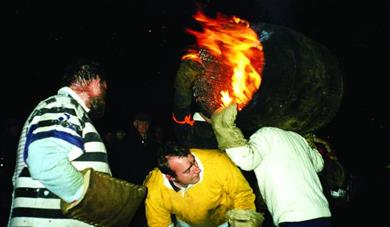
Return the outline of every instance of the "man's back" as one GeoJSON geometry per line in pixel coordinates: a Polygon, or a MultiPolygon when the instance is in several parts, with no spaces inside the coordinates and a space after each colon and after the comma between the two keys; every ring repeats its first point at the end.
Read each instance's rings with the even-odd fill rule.
{"type": "Polygon", "coordinates": [[[306,220],[323,216],[330,216],[327,200],[323,194],[321,184],[317,174],[323,167],[323,160],[319,152],[308,145],[304,138],[297,133],[276,128],[268,127],[263,127],[256,132],[249,138],[249,143],[252,150],[259,153],[262,160],[254,170],[259,182],[259,188],[274,219],[275,223],[279,223],[285,221],[294,221],[306,220]]]}

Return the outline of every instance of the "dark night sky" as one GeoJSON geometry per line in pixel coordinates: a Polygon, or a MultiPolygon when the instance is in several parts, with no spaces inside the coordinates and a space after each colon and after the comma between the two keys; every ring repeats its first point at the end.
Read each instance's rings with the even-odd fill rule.
{"type": "Polygon", "coordinates": [[[138,1],[27,1],[16,1],[11,23],[5,28],[11,32],[2,32],[5,39],[3,57],[6,59],[2,77],[3,83],[2,96],[5,107],[2,112],[6,117],[15,116],[24,119],[38,101],[54,93],[58,88],[58,78],[67,64],[78,57],[90,57],[102,62],[110,76],[107,114],[103,121],[97,123],[101,129],[124,127],[132,113],[141,109],[151,111],[158,122],[168,127],[172,104],[173,82],[180,58],[190,39],[183,31],[193,22],[191,16],[196,11],[195,2],[201,3],[209,12],[220,12],[241,17],[250,21],[260,21],[287,26],[325,45],[337,56],[344,71],[345,93],[340,110],[335,119],[320,132],[334,143],[341,156],[351,168],[358,168],[368,161],[375,165],[389,164],[388,148],[383,145],[389,128],[388,84],[385,82],[388,78],[384,63],[389,44],[384,42],[389,39],[389,16],[384,16],[389,10],[389,2],[375,1],[358,3],[344,0],[321,1],[317,0],[251,0],[231,1],[215,0],[189,1],[185,0],[165,1],[148,0],[138,1]]]}

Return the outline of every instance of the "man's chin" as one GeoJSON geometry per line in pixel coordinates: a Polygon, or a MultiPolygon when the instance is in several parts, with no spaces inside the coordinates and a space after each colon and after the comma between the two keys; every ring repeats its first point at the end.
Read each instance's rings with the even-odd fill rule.
{"type": "Polygon", "coordinates": [[[199,182],[200,180],[200,176],[196,176],[198,177],[194,178],[193,184],[195,184],[199,182]]]}

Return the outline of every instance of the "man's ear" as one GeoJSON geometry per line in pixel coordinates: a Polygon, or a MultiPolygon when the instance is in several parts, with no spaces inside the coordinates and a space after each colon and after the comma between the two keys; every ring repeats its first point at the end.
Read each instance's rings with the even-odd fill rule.
{"type": "Polygon", "coordinates": [[[133,123],[133,125],[136,129],[138,122],[138,120],[134,120],[133,123]]]}
{"type": "Polygon", "coordinates": [[[100,81],[102,80],[99,78],[95,78],[93,79],[92,79],[88,86],[89,92],[90,95],[94,97],[100,94],[101,92],[100,81]]]}

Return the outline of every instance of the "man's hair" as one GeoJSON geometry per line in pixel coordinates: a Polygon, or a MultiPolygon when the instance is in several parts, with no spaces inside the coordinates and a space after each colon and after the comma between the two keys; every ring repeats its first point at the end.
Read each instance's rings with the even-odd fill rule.
{"type": "Polygon", "coordinates": [[[91,60],[79,59],[77,62],[70,66],[66,68],[61,81],[62,86],[69,86],[75,83],[81,83],[90,81],[93,79],[100,78],[101,80],[105,80],[105,73],[102,68],[100,64],[98,62],[91,60]]]}
{"type": "Polygon", "coordinates": [[[149,114],[142,112],[138,112],[140,113],[135,114],[134,118],[134,122],[136,120],[141,121],[145,121],[150,123],[151,122],[151,118],[149,114]]]}
{"type": "Polygon", "coordinates": [[[176,174],[170,167],[168,162],[168,158],[173,156],[180,157],[187,157],[190,153],[190,152],[189,148],[178,145],[176,143],[170,142],[165,145],[161,150],[158,157],[158,162],[157,164],[159,169],[162,173],[170,175],[174,177],[176,176],[176,174]]]}

